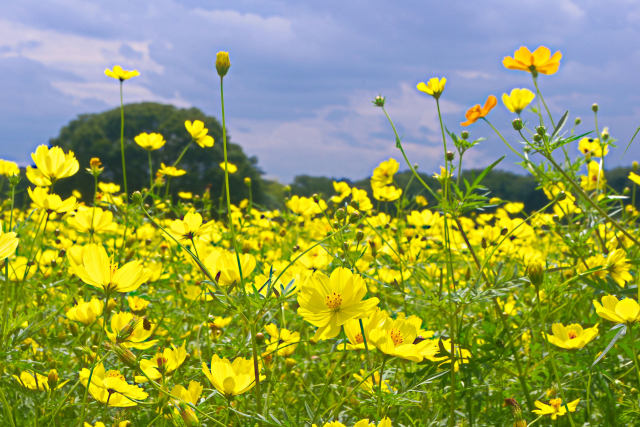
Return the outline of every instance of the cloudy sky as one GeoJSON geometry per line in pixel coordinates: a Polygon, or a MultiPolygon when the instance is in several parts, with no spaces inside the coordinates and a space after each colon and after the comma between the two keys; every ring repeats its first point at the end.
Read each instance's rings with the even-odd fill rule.
{"type": "MultiPolygon", "coordinates": [[[[493,94],[499,96],[515,87],[532,87],[528,73],[505,70],[500,61],[523,44],[531,48],[543,44],[564,54],[558,74],[540,77],[543,92],[553,112],[559,116],[566,109],[583,119],[582,131],[592,130],[591,103],[600,103],[600,126],[610,126],[611,135],[625,145],[640,122],[640,26],[640,3],[634,0],[572,0],[402,1],[252,1],[156,0],[152,2],[64,0],[25,0],[3,3],[0,32],[0,157],[28,164],[30,151],[56,134],[63,125],[81,113],[105,111],[118,105],[118,83],[103,74],[104,69],[115,64],[138,69],[142,75],[125,83],[125,102],[152,101],[197,107],[219,118],[219,96],[213,63],[217,50],[229,50],[232,66],[225,84],[227,121],[234,141],[242,145],[248,154],[257,156],[266,175],[288,183],[298,174],[356,178],[366,177],[378,162],[392,156],[399,158],[389,126],[370,100],[379,93],[386,96],[388,110],[397,123],[410,157],[423,171],[433,172],[441,163],[441,143],[433,99],[416,91],[415,84],[437,74],[449,80],[441,102],[447,127],[457,131],[467,108],[493,94]]],[[[471,126],[472,136],[489,138],[470,154],[468,167],[483,165],[508,152],[482,122],[471,126]]],[[[609,155],[609,164],[627,164],[640,157],[639,142],[623,157],[621,148],[609,155]]],[[[509,134],[510,115],[500,103],[489,117],[509,134]]],[[[516,170],[515,159],[508,156],[501,168],[516,170]]]]}

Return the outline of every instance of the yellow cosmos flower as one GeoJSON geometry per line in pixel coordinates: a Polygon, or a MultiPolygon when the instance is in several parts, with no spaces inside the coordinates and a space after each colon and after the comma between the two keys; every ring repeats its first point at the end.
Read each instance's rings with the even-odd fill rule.
{"type": "Polygon", "coordinates": [[[538,409],[531,411],[539,415],[551,415],[551,419],[555,421],[558,416],[566,415],[567,411],[571,412],[575,412],[579,403],[580,399],[577,399],[573,401],[563,405],[561,398],[554,398],[549,401],[549,404],[545,404],[537,400],[534,404],[538,409]]]}
{"type": "Polygon", "coordinates": [[[130,308],[133,312],[141,312],[145,310],[146,308],[150,303],[149,301],[144,299],[137,296],[127,296],[127,302],[130,308]]]}
{"type": "Polygon", "coordinates": [[[15,232],[2,232],[2,223],[0,220],[0,260],[7,258],[13,255],[15,252],[19,243],[19,241],[15,232]]]}
{"type": "Polygon", "coordinates": [[[503,92],[502,99],[505,106],[509,111],[519,114],[532,102],[535,97],[534,93],[528,89],[524,88],[513,88],[509,95],[503,92]]]}
{"type": "Polygon", "coordinates": [[[115,231],[117,228],[117,224],[113,222],[113,213],[97,207],[93,207],[79,206],[77,211],[74,216],[67,219],[68,224],[79,232],[96,233],[101,233],[115,231]]]}
{"type": "Polygon", "coordinates": [[[267,349],[265,353],[267,356],[277,352],[278,355],[286,357],[292,354],[300,341],[300,334],[297,332],[293,332],[285,328],[279,329],[275,324],[271,323],[265,326],[265,330],[269,334],[270,338],[267,342],[267,349]]]}
{"type": "MultiPolygon", "coordinates": [[[[358,374],[353,374],[354,379],[360,383],[360,387],[368,393],[373,394],[377,392],[380,388],[380,372],[376,370],[373,374],[366,377],[367,372],[365,370],[361,369],[358,374]]],[[[382,387],[381,389],[383,393],[392,393],[397,390],[389,384],[387,380],[382,380],[382,387]]]]}
{"type": "Polygon", "coordinates": [[[164,146],[166,142],[163,136],[159,133],[149,133],[143,132],[135,137],[134,140],[139,146],[146,150],[151,151],[156,150],[164,146]]]}
{"type": "Polygon", "coordinates": [[[438,351],[437,340],[425,340],[420,335],[420,328],[422,321],[416,316],[411,316],[405,319],[404,315],[399,315],[396,319],[392,319],[388,317],[370,332],[370,340],[372,345],[382,352],[389,355],[417,362],[421,362],[425,356],[433,357],[438,351]]]}
{"type": "Polygon", "coordinates": [[[316,272],[301,288],[298,293],[298,301],[299,305],[298,312],[305,320],[318,328],[313,338],[315,340],[332,338],[338,335],[342,326],[350,319],[366,317],[378,304],[378,298],[363,299],[367,291],[365,281],[360,275],[352,273],[349,269],[339,267],[334,270],[329,277],[320,272],[316,272]]]}
{"type": "Polygon", "coordinates": [[[34,205],[39,208],[42,209],[48,213],[63,213],[74,209],[76,203],[76,199],[73,195],[63,201],[57,194],[49,194],[48,188],[42,187],[37,187],[34,189],[28,188],[28,193],[34,205]]]}
{"type": "MultiPolygon", "coordinates": [[[[348,339],[347,350],[365,350],[364,339],[366,338],[368,343],[370,343],[370,339],[371,331],[382,326],[386,322],[389,317],[386,311],[377,309],[370,316],[362,319],[362,328],[361,328],[359,319],[352,319],[348,321],[343,325],[345,333],[348,339]],[[362,334],[362,329],[364,329],[364,338],[362,334]]],[[[369,351],[373,351],[376,347],[372,344],[368,344],[369,351]]],[[[343,347],[339,347],[340,350],[343,347]]]]}
{"type": "Polygon", "coordinates": [[[554,323],[552,326],[553,335],[545,334],[548,341],[552,344],[562,348],[571,350],[576,349],[581,349],[598,335],[598,325],[585,329],[584,330],[580,324],[572,324],[565,326],[561,323],[554,323]]]}
{"type": "Polygon", "coordinates": [[[36,372],[29,372],[25,371],[21,372],[19,376],[13,375],[11,376],[20,383],[24,387],[30,390],[47,391],[51,389],[58,389],[65,385],[69,380],[58,383],[58,375],[57,370],[53,369],[45,376],[36,372]]]}
{"type": "Polygon", "coordinates": [[[204,123],[199,120],[189,121],[188,119],[185,123],[185,127],[191,136],[194,141],[202,148],[211,147],[214,145],[214,138],[208,134],[208,129],[204,127],[204,123]]]}
{"type": "MultiPolygon", "coordinates": [[[[219,248],[215,248],[203,259],[203,263],[214,277],[218,276],[218,284],[226,286],[240,282],[240,272],[238,266],[238,262],[235,253],[219,248]]],[[[254,255],[244,253],[239,255],[243,277],[248,277],[253,271],[256,265],[256,261],[254,255]]]]}
{"type": "Polygon", "coordinates": [[[614,296],[610,295],[606,295],[601,298],[602,305],[596,300],[592,300],[597,314],[602,318],[618,323],[632,323],[640,320],[640,306],[634,299],[626,298],[620,301],[614,296]]]}
{"type": "Polygon", "coordinates": [[[193,198],[193,194],[190,192],[179,191],[177,194],[179,198],[186,200],[189,200],[193,198]]]}
{"type": "Polygon", "coordinates": [[[119,268],[108,256],[105,249],[101,246],[96,244],[89,244],[84,247],[82,253],[82,261],[76,265],[72,262],[71,269],[82,281],[89,285],[102,289],[106,292],[129,292],[135,290],[148,279],[141,264],[139,261],[132,261],[119,268]]]}
{"type": "MultiPolygon", "coordinates": [[[[228,172],[229,174],[233,174],[237,172],[238,169],[236,165],[230,162],[227,162],[228,168],[228,172]]],[[[222,170],[224,171],[225,169],[225,162],[221,162],[219,165],[222,170]]]]}
{"type": "Polygon", "coordinates": [[[215,66],[218,74],[220,77],[224,77],[227,73],[230,67],[229,53],[224,51],[219,51],[216,56],[215,66]]]}
{"type": "Polygon", "coordinates": [[[599,162],[595,161],[591,161],[588,165],[588,176],[581,176],[581,187],[586,190],[590,191],[598,189],[603,189],[606,185],[606,178],[599,162]]]}
{"type": "Polygon", "coordinates": [[[461,126],[468,126],[474,123],[479,119],[485,117],[496,106],[497,102],[497,98],[493,95],[489,95],[483,107],[478,104],[470,108],[465,114],[467,120],[464,122],[460,122],[461,126]]]}
{"type": "Polygon", "coordinates": [[[608,144],[604,144],[604,149],[601,144],[599,139],[594,139],[585,137],[581,139],[580,138],[578,147],[581,152],[586,156],[595,157],[602,157],[607,155],[609,151],[608,144]]]}
{"type": "Polygon", "coordinates": [[[140,73],[136,70],[125,70],[119,65],[115,65],[112,70],[107,68],[104,72],[106,76],[122,81],[127,80],[138,75],[139,77],[140,73]]]}
{"type": "Polygon", "coordinates": [[[173,166],[168,166],[161,162],[161,166],[159,170],[157,171],[159,174],[171,177],[177,177],[182,176],[186,174],[186,170],[180,169],[173,166]]]}
{"type": "Polygon", "coordinates": [[[374,186],[380,186],[378,187],[389,185],[393,182],[393,177],[399,169],[399,165],[398,161],[390,157],[389,159],[380,163],[374,170],[371,180],[371,185],[374,186]]]}
{"type": "Polygon", "coordinates": [[[169,228],[172,234],[176,236],[179,240],[186,241],[190,241],[206,229],[202,226],[203,222],[202,216],[198,213],[191,209],[182,219],[174,220],[170,223],[169,228]]]}
{"type": "Polygon", "coordinates": [[[144,350],[149,348],[156,344],[157,340],[146,340],[152,335],[155,330],[155,326],[146,318],[142,318],[135,316],[131,313],[127,312],[117,312],[111,317],[110,324],[111,330],[106,329],[107,335],[112,342],[118,343],[127,348],[132,348],[144,350]]]}
{"type": "Polygon", "coordinates": [[[18,175],[20,172],[18,165],[14,162],[1,159],[0,160],[0,176],[5,176],[9,177],[11,176],[18,175]]]}
{"type": "Polygon", "coordinates": [[[629,179],[637,185],[640,185],[640,175],[637,174],[633,172],[629,172],[628,179],[629,179]]]}
{"type": "Polygon", "coordinates": [[[538,47],[533,53],[526,47],[522,46],[514,53],[514,57],[504,57],[503,64],[507,69],[528,71],[535,76],[539,73],[550,75],[557,72],[562,55],[559,51],[555,52],[552,57],[550,50],[544,46],[538,47]]]}
{"type": "Polygon", "coordinates": [[[137,386],[127,383],[125,378],[119,371],[113,370],[105,371],[104,364],[100,363],[93,368],[93,374],[88,368],[83,368],[80,373],[80,381],[86,388],[88,384],[89,393],[99,402],[111,407],[129,407],[136,406],[138,401],[146,399],[149,395],[143,390],[137,386]],[[91,375],[91,382],[89,385],[89,378],[91,375]]]}
{"type": "Polygon", "coordinates": [[[103,313],[104,301],[98,299],[94,297],[89,301],[85,302],[82,298],[78,298],[78,303],[66,312],[66,316],[71,320],[78,321],[86,325],[88,325],[92,323],[103,313]]]}
{"type": "Polygon", "coordinates": [[[151,359],[142,359],[140,362],[140,368],[147,376],[141,375],[134,378],[136,383],[143,383],[148,381],[147,377],[153,380],[158,380],[164,375],[170,374],[182,365],[188,355],[185,348],[185,342],[180,347],[176,348],[174,344],[169,348],[165,348],[162,353],[158,353],[151,359]]]}
{"type": "Polygon", "coordinates": [[[114,183],[100,182],[99,181],[98,186],[98,187],[100,191],[106,194],[114,194],[119,192],[121,188],[120,185],[114,183]]]}
{"type": "Polygon", "coordinates": [[[339,203],[343,201],[347,197],[351,194],[351,189],[348,183],[343,181],[337,182],[333,180],[332,186],[333,184],[334,191],[338,194],[331,197],[331,201],[335,203],[339,203]]]}
{"type": "Polygon", "coordinates": [[[444,77],[440,78],[436,77],[432,77],[434,78],[429,79],[427,83],[421,82],[417,84],[417,89],[422,92],[426,93],[432,96],[436,99],[438,99],[444,90],[447,79],[444,77]]]}
{"type": "Polygon", "coordinates": [[[31,155],[36,167],[35,169],[30,167],[26,168],[26,175],[30,182],[37,186],[44,187],[52,185],[57,180],[74,175],[79,169],[79,164],[72,150],[67,154],[59,147],[55,146],[50,148],[45,145],[41,145],[36,148],[36,152],[31,155]]]}
{"type": "Polygon", "coordinates": [[[402,196],[403,190],[399,188],[392,185],[377,187],[372,187],[373,196],[376,200],[390,202],[397,200],[402,196]]]}
{"type": "Polygon", "coordinates": [[[187,402],[195,406],[200,398],[203,390],[203,385],[196,381],[190,381],[187,389],[181,385],[175,385],[171,391],[171,394],[181,399],[182,401],[187,402]]]}
{"type": "MultiPolygon", "coordinates": [[[[230,362],[227,358],[221,358],[214,354],[211,361],[210,368],[203,361],[202,366],[202,371],[213,386],[223,395],[229,397],[244,393],[253,388],[255,384],[255,374],[253,360],[239,357],[230,362]]],[[[260,375],[260,380],[263,380],[266,376],[260,375]]]]}

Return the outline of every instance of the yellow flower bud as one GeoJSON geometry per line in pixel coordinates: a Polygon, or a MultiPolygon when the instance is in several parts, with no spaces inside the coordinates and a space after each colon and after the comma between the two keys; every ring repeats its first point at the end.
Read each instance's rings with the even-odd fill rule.
{"type": "Polygon", "coordinates": [[[218,73],[220,77],[224,77],[227,73],[230,67],[230,61],[228,52],[221,51],[217,53],[216,58],[215,66],[218,73]]]}

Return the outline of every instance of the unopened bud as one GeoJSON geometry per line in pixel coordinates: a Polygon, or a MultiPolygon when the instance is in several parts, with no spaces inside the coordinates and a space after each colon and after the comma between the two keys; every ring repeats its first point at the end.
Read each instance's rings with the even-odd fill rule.
{"type": "Polygon", "coordinates": [[[539,134],[534,134],[533,136],[533,140],[538,143],[541,142],[542,138],[539,134]]]}
{"type": "Polygon", "coordinates": [[[385,102],[385,98],[383,96],[379,95],[377,95],[372,102],[375,106],[380,107],[384,107],[385,102]]]}
{"type": "Polygon", "coordinates": [[[47,378],[47,382],[50,389],[53,390],[56,386],[58,384],[59,378],[57,371],[53,369],[49,371],[47,378]]]}
{"type": "Polygon", "coordinates": [[[259,343],[261,343],[265,341],[265,336],[262,332],[258,332],[257,334],[256,332],[256,341],[259,343]]]}
{"type": "Polygon", "coordinates": [[[228,52],[221,51],[217,53],[215,65],[217,72],[220,77],[224,77],[227,73],[230,67],[230,61],[228,52]]]}
{"type": "Polygon", "coordinates": [[[360,221],[361,217],[360,213],[356,211],[352,213],[349,218],[349,223],[354,224],[360,221]]]}
{"type": "Polygon", "coordinates": [[[342,220],[346,217],[346,213],[344,208],[340,208],[336,210],[335,215],[336,219],[341,220],[342,220]]]}
{"type": "Polygon", "coordinates": [[[602,132],[601,135],[601,137],[603,141],[607,141],[608,140],[610,136],[608,127],[605,127],[602,132]]]}
{"type": "Polygon", "coordinates": [[[451,151],[447,151],[445,157],[447,161],[453,161],[455,157],[455,154],[451,151]]]}
{"type": "Polygon", "coordinates": [[[467,140],[469,136],[469,132],[465,130],[464,129],[461,133],[461,138],[465,140],[467,140]]]}
{"type": "Polygon", "coordinates": [[[355,237],[358,242],[362,241],[364,237],[364,234],[362,230],[357,230],[356,233],[355,237]]]}
{"type": "Polygon", "coordinates": [[[120,361],[121,361],[126,365],[133,368],[137,367],[137,359],[135,355],[132,351],[125,347],[117,343],[113,344],[109,344],[109,346],[116,355],[120,361]]]}
{"type": "Polygon", "coordinates": [[[141,204],[143,199],[140,191],[136,191],[131,194],[131,199],[134,204],[141,204]]]}
{"type": "Polygon", "coordinates": [[[597,103],[593,103],[591,108],[594,113],[598,112],[599,108],[598,104],[597,103]]]}
{"type": "Polygon", "coordinates": [[[546,127],[542,126],[538,126],[536,129],[537,134],[541,136],[544,136],[546,133],[546,127]]]}
{"type": "Polygon", "coordinates": [[[576,117],[574,121],[574,123],[576,126],[581,124],[581,119],[580,117],[576,117]]]}
{"type": "Polygon", "coordinates": [[[565,200],[567,198],[567,194],[563,191],[557,195],[557,200],[560,201],[565,200]]]}
{"type": "Polygon", "coordinates": [[[625,187],[623,190],[623,194],[626,195],[630,194],[630,190],[631,191],[629,187],[625,187]]]}
{"type": "Polygon", "coordinates": [[[534,286],[538,287],[542,284],[544,277],[544,268],[543,263],[537,260],[531,262],[527,267],[527,275],[529,279],[534,286]]]}
{"type": "Polygon", "coordinates": [[[192,408],[187,405],[182,401],[179,406],[180,406],[180,415],[182,419],[187,427],[196,427],[200,425],[200,422],[192,408]]]}
{"type": "Polygon", "coordinates": [[[512,125],[515,130],[518,131],[522,129],[523,129],[524,125],[522,120],[521,118],[517,118],[512,121],[512,125]]]}

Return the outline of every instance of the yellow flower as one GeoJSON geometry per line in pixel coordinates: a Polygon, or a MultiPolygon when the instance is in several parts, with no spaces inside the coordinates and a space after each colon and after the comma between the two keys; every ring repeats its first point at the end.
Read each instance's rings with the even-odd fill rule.
{"type": "Polygon", "coordinates": [[[47,391],[53,387],[54,389],[58,389],[65,385],[68,381],[64,381],[58,384],[58,374],[56,370],[52,368],[46,376],[35,372],[30,372],[24,371],[20,373],[20,376],[12,375],[12,377],[18,381],[22,386],[30,390],[47,391]]]}
{"type": "Polygon", "coordinates": [[[143,132],[135,137],[134,139],[137,144],[144,149],[150,151],[159,149],[165,145],[166,141],[163,136],[159,133],[149,133],[143,132]]]}
{"type": "Polygon", "coordinates": [[[392,183],[394,174],[398,171],[399,167],[399,163],[393,158],[389,158],[389,159],[380,163],[374,170],[371,180],[371,186],[384,186],[388,185],[392,183]]]}
{"type": "Polygon", "coordinates": [[[82,262],[76,265],[71,264],[71,270],[75,274],[84,282],[89,285],[102,289],[106,292],[129,292],[135,290],[148,279],[141,264],[139,261],[132,261],[119,268],[108,256],[105,250],[102,246],[95,244],[89,244],[84,247],[82,253],[82,262]]]}
{"type": "Polygon", "coordinates": [[[425,350],[427,350],[431,356],[437,353],[437,342],[434,340],[425,340],[419,338],[421,319],[415,316],[411,316],[407,318],[400,314],[397,319],[390,319],[387,314],[387,318],[370,331],[369,337],[372,345],[382,352],[386,354],[417,362],[421,362],[425,356],[425,350]]]}
{"type": "Polygon", "coordinates": [[[18,165],[14,162],[0,159],[0,176],[5,176],[9,177],[11,176],[18,175],[20,172],[18,165]]]}
{"type": "Polygon", "coordinates": [[[98,187],[100,191],[106,194],[114,194],[120,191],[120,185],[114,183],[98,182],[98,187]]]}
{"type": "Polygon", "coordinates": [[[36,169],[29,167],[26,170],[27,177],[34,185],[43,187],[52,185],[56,181],[60,179],[72,176],[79,170],[79,164],[72,150],[67,154],[59,147],[55,146],[50,148],[45,145],[39,145],[31,156],[36,166],[36,169]]]}
{"type": "Polygon", "coordinates": [[[554,420],[559,416],[565,415],[568,409],[569,412],[575,412],[579,403],[580,399],[577,399],[564,405],[562,403],[562,398],[554,398],[549,401],[549,404],[545,404],[539,401],[535,401],[535,405],[538,409],[531,411],[539,415],[551,415],[551,419],[554,420]]]}
{"type": "Polygon", "coordinates": [[[372,187],[373,196],[376,200],[389,202],[397,200],[402,196],[403,190],[399,188],[392,185],[377,187],[372,187]]]}
{"type": "Polygon", "coordinates": [[[156,344],[157,340],[146,341],[153,333],[155,329],[154,325],[146,318],[140,318],[128,312],[118,312],[112,316],[110,322],[111,330],[106,330],[107,335],[111,341],[120,344],[124,347],[144,350],[149,348],[156,344]]]}
{"type": "Polygon", "coordinates": [[[550,75],[557,72],[562,54],[558,51],[551,56],[551,52],[547,47],[543,46],[538,47],[533,53],[527,48],[522,46],[514,53],[514,57],[505,57],[502,62],[506,69],[529,71],[535,76],[539,73],[550,75]]]}
{"type": "Polygon", "coordinates": [[[212,136],[208,135],[208,129],[204,127],[204,123],[199,120],[189,121],[188,119],[185,123],[185,127],[193,139],[199,146],[203,148],[208,147],[212,147],[214,144],[214,140],[212,136]]]}
{"type": "Polygon", "coordinates": [[[269,334],[270,338],[267,342],[267,347],[266,354],[271,355],[277,351],[278,355],[286,357],[292,354],[300,341],[300,334],[297,332],[292,332],[285,328],[279,329],[275,324],[271,323],[265,326],[265,330],[269,334]]]}
{"type": "Polygon", "coordinates": [[[588,165],[588,176],[581,176],[581,187],[586,190],[589,191],[597,189],[603,189],[606,185],[606,179],[603,171],[600,164],[596,161],[591,161],[588,165]]]}
{"type": "Polygon", "coordinates": [[[179,191],[177,194],[179,198],[186,200],[189,200],[193,198],[193,194],[190,192],[179,191]]]}
{"type": "Polygon", "coordinates": [[[161,167],[158,171],[159,174],[172,177],[177,177],[182,176],[186,174],[186,170],[180,169],[173,166],[167,166],[163,163],[161,163],[161,167]]]}
{"type": "Polygon", "coordinates": [[[548,341],[552,344],[562,348],[571,350],[576,349],[581,349],[598,335],[598,325],[584,330],[580,324],[572,324],[565,326],[561,323],[554,323],[552,326],[553,335],[545,334],[548,341]]]}
{"type": "MultiPolygon", "coordinates": [[[[238,169],[236,165],[230,162],[227,162],[228,168],[228,172],[229,174],[233,174],[237,172],[238,169]]],[[[222,170],[224,171],[225,169],[225,162],[221,162],[219,165],[222,170]]]]}
{"type": "Polygon", "coordinates": [[[370,312],[376,307],[379,302],[378,298],[363,299],[367,291],[365,281],[360,275],[352,273],[349,269],[341,267],[334,269],[330,277],[320,272],[315,272],[298,292],[298,301],[299,305],[298,312],[305,320],[318,328],[313,338],[315,340],[332,338],[338,335],[342,326],[350,319],[367,317],[370,312]]]}
{"type": "Polygon", "coordinates": [[[43,187],[37,187],[33,190],[28,187],[28,193],[34,205],[39,208],[44,210],[48,213],[63,213],[74,209],[76,202],[76,197],[71,196],[63,201],[57,194],[49,194],[47,188],[43,187]]]}
{"type": "Polygon", "coordinates": [[[150,302],[149,301],[144,299],[137,296],[127,296],[127,302],[131,310],[135,312],[140,312],[146,309],[150,302]]]}
{"type": "Polygon", "coordinates": [[[102,313],[103,311],[104,302],[94,297],[89,301],[85,302],[82,298],[78,298],[78,303],[66,312],[66,316],[71,320],[78,321],[86,325],[93,323],[102,313]]]}
{"type": "MultiPolygon", "coordinates": [[[[353,373],[353,377],[360,383],[360,388],[371,394],[375,393],[379,390],[380,386],[380,372],[376,370],[373,374],[366,377],[366,370],[361,369],[358,374],[353,373]]],[[[387,393],[392,393],[397,390],[389,384],[387,380],[382,380],[382,392],[387,393]]]]}
{"type": "MultiPolygon", "coordinates": [[[[170,374],[183,364],[187,356],[187,353],[185,347],[185,342],[182,346],[177,348],[172,344],[170,349],[166,347],[162,353],[158,353],[151,359],[142,359],[140,362],[140,369],[152,380],[158,380],[164,375],[170,374]]],[[[143,374],[134,378],[136,383],[143,383],[147,381],[147,379],[143,374]]]]}
{"type": "Polygon", "coordinates": [[[182,401],[187,402],[195,406],[200,398],[203,390],[203,386],[199,382],[195,381],[191,381],[187,389],[181,385],[175,385],[171,391],[171,394],[181,399],[182,401]]]}
{"type": "Polygon", "coordinates": [[[15,232],[2,232],[2,222],[0,222],[0,261],[13,255],[15,252],[19,243],[19,241],[15,232]]]}
{"type": "Polygon", "coordinates": [[[96,207],[79,206],[75,215],[67,219],[68,224],[80,232],[99,233],[113,231],[117,230],[117,224],[113,222],[113,213],[110,211],[106,211],[96,207]]]}
{"type": "MultiPolygon", "coordinates": [[[[203,263],[214,277],[218,276],[218,284],[226,286],[240,282],[240,273],[237,258],[235,254],[229,251],[219,248],[214,248],[210,254],[204,258],[203,263]]],[[[239,254],[240,263],[242,270],[243,277],[248,277],[256,267],[256,260],[252,254],[239,254]]]]}
{"type": "Polygon", "coordinates": [[[123,376],[119,371],[113,370],[106,371],[102,363],[98,363],[93,370],[93,374],[88,368],[83,368],[80,373],[80,381],[86,388],[88,384],[89,393],[98,401],[111,407],[130,407],[138,405],[136,401],[147,399],[148,394],[138,386],[128,384],[123,376]],[[89,377],[91,377],[91,382],[89,385],[89,377]]]}
{"type": "MultiPolygon", "coordinates": [[[[238,357],[231,362],[225,358],[221,358],[214,354],[211,361],[210,368],[203,361],[202,366],[203,372],[213,386],[222,394],[228,397],[238,395],[246,392],[255,386],[255,373],[253,360],[238,357]]],[[[260,375],[260,381],[266,376],[260,375]]]]}
{"type": "Polygon", "coordinates": [[[593,302],[597,314],[602,318],[618,323],[631,323],[640,320],[640,306],[634,299],[626,298],[620,301],[614,296],[610,295],[606,295],[601,298],[602,304],[595,300],[593,302]]]}
{"type": "Polygon", "coordinates": [[[610,252],[606,259],[604,267],[611,277],[619,286],[624,287],[626,282],[631,281],[634,277],[629,273],[630,267],[629,261],[626,257],[626,252],[622,249],[619,248],[610,252]]]}
{"type": "Polygon", "coordinates": [[[535,97],[534,93],[528,89],[524,88],[521,89],[517,88],[513,88],[509,95],[503,92],[502,99],[505,106],[509,111],[519,114],[532,102],[535,97]]]}
{"type": "Polygon", "coordinates": [[[216,60],[215,65],[217,72],[220,77],[224,77],[227,73],[230,67],[230,61],[228,52],[223,51],[219,51],[216,56],[216,60]]]}
{"type": "Polygon", "coordinates": [[[633,172],[629,172],[628,179],[629,179],[637,185],[640,185],[640,175],[637,174],[633,172]]]}
{"type": "Polygon", "coordinates": [[[127,71],[129,70],[123,70],[120,65],[115,65],[112,70],[107,68],[104,72],[106,76],[122,81],[127,80],[133,77],[141,75],[137,70],[127,71]]]}
{"type": "Polygon", "coordinates": [[[203,220],[200,214],[191,209],[182,219],[173,220],[170,224],[169,228],[172,234],[176,235],[179,240],[185,241],[189,241],[195,238],[199,234],[204,231],[206,226],[202,227],[203,220]]]}
{"type": "Polygon", "coordinates": [[[447,81],[445,77],[440,78],[434,77],[429,79],[428,83],[421,82],[417,84],[417,89],[432,96],[437,100],[443,92],[445,87],[446,81],[447,81]]]}
{"type": "Polygon", "coordinates": [[[468,126],[473,123],[474,123],[480,118],[486,117],[487,114],[495,107],[497,103],[497,98],[493,95],[489,95],[483,107],[477,104],[469,109],[465,114],[467,120],[464,122],[460,122],[461,126],[468,126]]]}
{"type": "Polygon", "coordinates": [[[604,144],[604,150],[601,144],[599,139],[596,139],[584,137],[585,138],[580,139],[578,147],[581,152],[586,156],[595,157],[602,157],[607,155],[609,151],[608,144],[604,144]]]}

